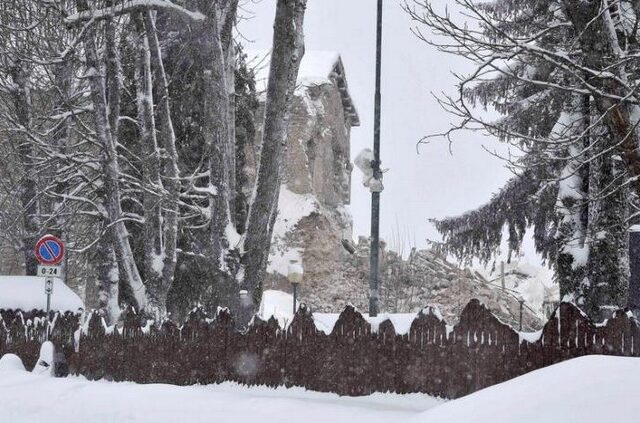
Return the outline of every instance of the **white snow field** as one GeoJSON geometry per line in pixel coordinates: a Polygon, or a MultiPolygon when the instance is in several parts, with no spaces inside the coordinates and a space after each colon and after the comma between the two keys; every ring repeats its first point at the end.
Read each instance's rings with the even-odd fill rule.
{"type": "Polygon", "coordinates": [[[588,423],[608,422],[613,423],[634,423],[640,421],[640,402],[638,393],[640,374],[640,359],[604,356],[586,356],[541,369],[506,382],[485,389],[457,400],[442,404],[410,420],[410,422],[439,423],[475,422],[480,423],[536,423],[540,422],[567,423],[573,422],[588,423]]]}
{"type": "Polygon", "coordinates": [[[406,421],[412,417],[439,404],[443,401],[421,394],[402,395],[388,394],[375,394],[365,397],[348,398],[326,393],[311,392],[298,388],[287,388],[245,387],[230,382],[219,385],[181,387],[172,385],[121,383],[100,381],[92,382],[80,377],[57,378],[26,372],[20,360],[15,355],[7,354],[0,359],[0,423],[123,423],[128,422],[161,423],[257,423],[303,422],[308,423],[384,423],[406,421]]]}
{"type": "Polygon", "coordinates": [[[58,378],[26,372],[20,360],[14,355],[8,354],[0,359],[0,422],[14,423],[125,422],[189,422],[256,423],[284,422],[325,423],[389,422],[398,423],[467,423],[471,422],[494,423],[508,422],[527,423],[571,422],[590,423],[637,423],[640,412],[637,389],[640,376],[640,359],[598,356],[583,357],[545,368],[454,401],[447,402],[424,395],[375,394],[364,397],[340,397],[334,394],[312,392],[297,388],[246,387],[231,383],[218,385],[181,387],[157,384],[143,385],[102,381],[91,382],[80,377],[58,378]]]}

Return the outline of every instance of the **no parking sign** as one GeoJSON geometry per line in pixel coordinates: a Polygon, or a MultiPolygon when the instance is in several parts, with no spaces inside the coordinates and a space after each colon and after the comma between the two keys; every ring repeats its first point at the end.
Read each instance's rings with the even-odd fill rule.
{"type": "MultiPolygon", "coordinates": [[[[62,261],[64,257],[64,244],[60,239],[52,235],[45,235],[35,244],[35,256],[40,264],[38,267],[38,276],[45,277],[45,284],[44,289],[46,296],[46,309],[47,317],[49,317],[51,301],[51,296],[53,292],[54,282],[53,277],[61,277],[61,267],[59,265],[62,261]]],[[[49,335],[49,318],[47,318],[47,330],[44,338],[48,341],[49,335]]]]}
{"type": "Polygon", "coordinates": [[[64,245],[62,241],[53,235],[45,235],[36,243],[35,252],[36,257],[39,263],[46,266],[52,266],[61,263],[64,257],[64,245]]]}

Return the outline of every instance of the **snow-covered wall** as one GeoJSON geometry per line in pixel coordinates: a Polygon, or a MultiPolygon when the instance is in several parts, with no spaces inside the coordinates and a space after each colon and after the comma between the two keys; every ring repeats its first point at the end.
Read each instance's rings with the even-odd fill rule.
{"type": "MultiPolygon", "coordinates": [[[[343,249],[342,240],[352,240],[352,219],[346,207],[350,202],[350,192],[352,165],[350,161],[350,128],[359,125],[358,116],[348,91],[344,67],[338,53],[307,51],[302,61],[298,78],[298,84],[292,104],[288,130],[287,151],[279,200],[278,213],[274,229],[273,242],[268,268],[269,276],[264,288],[288,289],[287,272],[290,263],[295,260],[304,267],[305,283],[313,289],[319,289],[340,273],[339,269],[349,254],[343,249]]],[[[268,77],[268,52],[248,52],[248,64],[256,71],[257,91],[265,91],[268,77]]],[[[247,161],[251,164],[247,174],[253,180],[258,164],[259,148],[246,150],[247,161]]],[[[256,138],[256,146],[260,143],[262,135],[260,121],[256,138]]],[[[262,116],[262,110],[258,110],[258,116],[262,116]]]]}

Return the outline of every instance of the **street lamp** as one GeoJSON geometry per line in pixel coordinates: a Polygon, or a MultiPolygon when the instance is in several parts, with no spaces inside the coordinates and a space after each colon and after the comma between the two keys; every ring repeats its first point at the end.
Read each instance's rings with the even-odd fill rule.
{"type": "Polygon", "coordinates": [[[288,267],[288,281],[292,284],[293,292],[293,314],[297,313],[297,289],[298,285],[302,283],[304,270],[302,265],[296,260],[290,260],[290,263],[288,267]]]}
{"type": "Polygon", "coordinates": [[[239,322],[248,322],[252,316],[249,315],[251,308],[251,299],[247,290],[243,289],[239,291],[239,304],[240,306],[238,312],[239,316],[239,322]]]}

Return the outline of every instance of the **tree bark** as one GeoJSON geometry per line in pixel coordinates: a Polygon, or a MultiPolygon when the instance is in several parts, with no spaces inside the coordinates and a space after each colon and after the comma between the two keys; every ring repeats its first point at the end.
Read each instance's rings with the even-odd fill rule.
{"type": "Polygon", "coordinates": [[[195,41],[196,53],[200,56],[196,59],[203,63],[204,106],[203,133],[209,163],[210,193],[209,209],[210,213],[209,232],[211,267],[228,276],[230,263],[228,231],[232,229],[230,203],[231,177],[230,173],[233,161],[229,156],[233,150],[229,127],[229,99],[226,57],[220,26],[221,20],[235,22],[235,9],[229,11],[224,4],[199,2],[201,12],[206,16],[205,21],[197,27],[199,34],[195,41]]]}
{"type": "MultiPolygon", "coordinates": [[[[306,0],[277,0],[273,43],[265,109],[263,138],[258,172],[253,201],[250,207],[241,270],[239,276],[241,287],[248,292],[249,300],[245,307],[253,312],[260,300],[261,283],[266,269],[277,208],[281,178],[281,170],[285,149],[291,100],[294,93],[300,62],[304,53],[303,25],[306,0]]],[[[253,314],[245,311],[244,317],[253,314]]]]}
{"type": "Polygon", "coordinates": [[[225,155],[227,159],[226,163],[229,182],[229,191],[228,206],[231,224],[237,228],[237,220],[235,214],[235,207],[237,192],[236,169],[236,154],[235,113],[235,88],[236,50],[233,43],[233,29],[235,25],[238,4],[238,0],[224,0],[219,2],[218,14],[219,20],[218,26],[220,35],[220,43],[224,59],[225,67],[225,81],[226,85],[228,102],[227,111],[228,115],[227,122],[227,127],[228,133],[226,151],[225,155]]]}
{"type": "Polygon", "coordinates": [[[173,282],[177,258],[177,242],[179,209],[178,207],[180,186],[179,181],[178,156],[176,148],[176,141],[170,108],[168,84],[156,31],[155,23],[151,12],[147,11],[144,16],[144,21],[150,52],[151,61],[158,100],[157,106],[158,126],[158,144],[164,151],[164,157],[163,174],[165,178],[162,182],[164,190],[162,222],[163,252],[162,286],[158,295],[165,306],[167,294],[173,282]]]}
{"type": "Polygon", "coordinates": [[[134,20],[138,37],[137,44],[135,77],[136,81],[136,96],[142,158],[142,179],[144,223],[143,227],[144,245],[144,263],[145,285],[148,301],[148,311],[153,313],[157,319],[166,314],[166,301],[164,277],[164,252],[162,222],[162,208],[164,192],[160,174],[160,153],[156,135],[150,48],[142,14],[134,14],[134,20]]]}
{"type": "MultiPolygon", "coordinates": [[[[32,147],[30,141],[25,137],[19,136],[16,140],[18,154],[20,158],[20,164],[23,176],[21,183],[20,195],[23,229],[22,246],[25,258],[25,275],[37,275],[37,263],[34,250],[41,229],[39,221],[40,207],[38,196],[32,147]]],[[[16,62],[13,67],[11,76],[15,87],[13,94],[13,99],[15,107],[17,122],[26,130],[30,129],[32,109],[29,79],[29,73],[26,67],[26,63],[16,62]]]]}
{"type": "Polygon", "coordinates": [[[619,101],[602,95],[602,93],[624,97],[630,94],[620,81],[625,81],[627,77],[624,62],[620,56],[621,48],[618,36],[610,21],[610,11],[601,9],[602,1],[564,0],[564,6],[565,12],[579,37],[582,54],[584,58],[584,65],[592,70],[612,73],[618,78],[592,77],[591,83],[599,90],[593,93],[596,109],[603,115],[605,123],[612,133],[611,141],[623,159],[631,177],[635,178],[633,182],[633,189],[640,198],[640,154],[638,138],[637,122],[632,122],[632,108],[637,107],[628,102],[619,101]],[[613,62],[619,64],[611,66],[613,62]]]}
{"type": "MultiPolygon", "coordinates": [[[[96,40],[95,27],[89,27],[84,36],[85,59],[90,89],[90,95],[93,106],[96,136],[103,150],[102,166],[104,179],[103,184],[103,198],[107,217],[109,234],[112,238],[116,255],[122,272],[121,277],[131,288],[137,307],[141,310],[146,308],[147,302],[145,288],[139,273],[129,241],[129,235],[123,219],[119,181],[119,170],[116,135],[109,123],[119,111],[109,107],[105,90],[105,82],[112,88],[120,75],[114,74],[108,66],[106,78],[102,75],[96,40]]],[[[79,11],[89,10],[86,0],[75,0],[79,11]]]]}
{"type": "Polygon", "coordinates": [[[120,278],[118,264],[112,241],[108,236],[103,236],[98,242],[96,250],[96,265],[99,292],[98,301],[99,308],[102,312],[106,322],[110,325],[115,323],[120,315],[119,298],[119,280],[120,278]]]}

